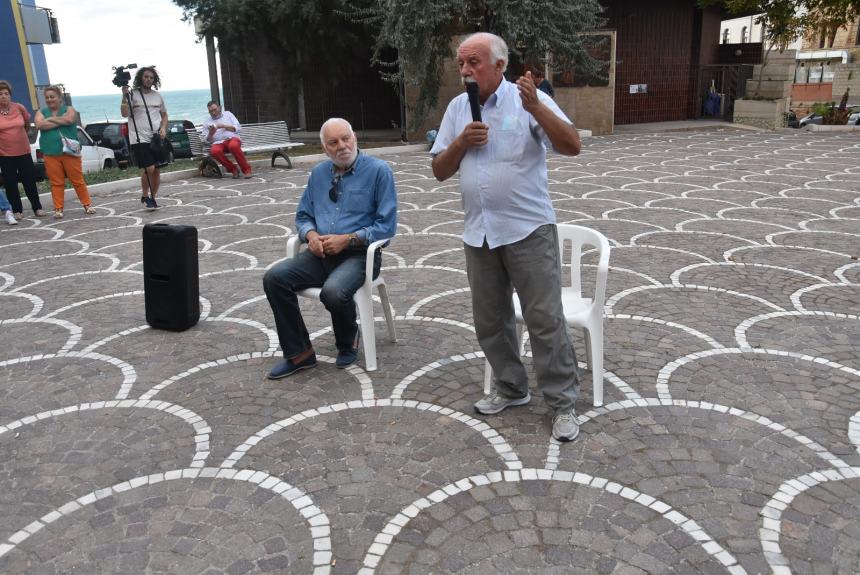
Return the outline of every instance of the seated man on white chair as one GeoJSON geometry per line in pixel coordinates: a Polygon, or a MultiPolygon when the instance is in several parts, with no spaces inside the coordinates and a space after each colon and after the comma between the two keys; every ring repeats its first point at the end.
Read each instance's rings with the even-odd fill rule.
{"type": "MultiPolygon", "coordinates": [[[[356,361],[358,352],[358,333],[357,316],[353,296],[365,281],[365,263],[367,246],[376,240],[394,237],[397,221],[397,202],[393,173],[386,162],[359,152],[355,135],[350,124],[341,118],[331,118],[324,123],[320,132],[321,142],[329,159],[317,165],[312,171],[296,212],[296,227],[300,239],[308,244],[308,249],[273,266],[263,277],[264,289],[274,315],[278,335],[284,358],[268,374],[269,379],[279,379],[317,365],[316,356],[300,311],[296,292],[313,287],[321,287],[320,299],[331,314],[337,352],[336,367],[344,369],[356,361]]],[[[377,252],[373,269],[374,279],[378,276],[381,266],[381,253],[377,252]]]]}

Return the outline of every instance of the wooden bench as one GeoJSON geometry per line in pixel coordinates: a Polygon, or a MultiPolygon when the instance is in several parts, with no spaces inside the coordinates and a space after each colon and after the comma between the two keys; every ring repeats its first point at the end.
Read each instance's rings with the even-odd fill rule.
{"type": "MultiPolygon", "coordinates": [[[[292,163],[287,153],[289,149],[303,145],[303,143],[292,142],[290,136],[288,127],[284,121],[250,124],[242,124],[239,136],[242,142],[242,149],[245,154],[260,152],[272,152],[271,166],[274,167],[276,158],[281,156],[286,162],[288,168],[292,168],[292,163]]],[[[223,177],[222,168],[211,155],[211,143],[202,141],[200,134],[196,129],[186,129],[193,157],[201,159],[200,168],[200,174],[209,177],[223,177]]]]}

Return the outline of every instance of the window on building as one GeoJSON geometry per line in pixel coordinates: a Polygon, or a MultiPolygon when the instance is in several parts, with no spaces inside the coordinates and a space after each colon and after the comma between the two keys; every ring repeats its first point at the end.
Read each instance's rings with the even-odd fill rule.
{"type": "Polygon", "coordinates": [[[833,82],[835,74],[835,67],[831,66],[830,62],[824,62],[822,65],[822,71],[821,82],[833,82]]]}
{"type": "Polygon", "coordinates": [[[744,26],[741,31],[741,40],[740,38],[741,43],[746,43],[748,39],[748,34],[747,36],[748,27],[744,26]]]}
{"type": "Polygon", "coordinates": [[[821,63],[809,66],[809,72],[808,83],[821,83],[823,69],[821,63]]]}
{"type": "Polygon", "coordinates": [[[808,83],[808,69],[804,63],[800,63],[796,68],[795,75],[795,83],[808,83]]]}
{"type": "Polygon", "coordinates": [[[729,42],[729,30],[727,27],[723,32],[722,39],[722,43],[724,44],[728,44],[729,42]]]}

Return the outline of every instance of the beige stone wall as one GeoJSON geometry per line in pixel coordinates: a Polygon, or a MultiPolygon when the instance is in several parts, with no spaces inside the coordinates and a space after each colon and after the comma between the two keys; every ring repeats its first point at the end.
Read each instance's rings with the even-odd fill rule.
{"type": "Polygon", "coordinates": [[[860,62],[856,61],[848,64],[840,64],[835,67],[832,93],[834,101],[839,102],[846,89],[850,89],[848,101],[849,104],[860,104],[860,62]]]}
{"type": "Polygon", "coordinates": [[[599,135],[612,134],[614,127],[614,82],[608,87],[559,88],[555,89],[555,101],[574,123],[577,128],[590,130],[593,135],[599,135]]]}
{"type": "Polygon", "coordinates": [[[771,130],[785,126],[784,114],[788,109],[788,99],[770,100],[751,100],[739,99],[735,101],[733,122],[771,130]]]}
{"type": "Polygon", "coordinates": [[[752,79],[747,80],[746,91],[747,97],[756,96],[764,98],[785,98],[790,97],[795,71],[795,50],[787,50],[781,53],[773,50],[768,56],[767,62],[762,73],[762,65],[755,65],[752,79]],[[759,85],[760,71],[762,80],[759,85]]]}

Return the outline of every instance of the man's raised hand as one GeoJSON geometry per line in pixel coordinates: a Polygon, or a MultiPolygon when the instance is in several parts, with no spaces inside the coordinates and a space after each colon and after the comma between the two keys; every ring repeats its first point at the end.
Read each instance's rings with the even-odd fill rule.
{"type": "Polygon", "coordinates": [[[532,113],[540,104],[539,98],[537,92],[537,88],[532,78],[530,71],[527,71],[525,75],[518,78],[516,82],[524,108],[528,112],[532,113]]]}

